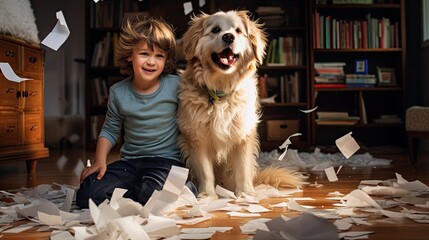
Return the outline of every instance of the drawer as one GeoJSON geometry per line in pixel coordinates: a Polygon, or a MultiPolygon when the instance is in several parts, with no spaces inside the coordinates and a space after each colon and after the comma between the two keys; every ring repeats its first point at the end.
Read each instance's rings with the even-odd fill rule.
{"type": "Polygon", "coordinates": [[[19,145],[20,143],[20,123],[19,125],[20,120],[20,116],[18,112],[17,112],[0,111],[0,147],[6,146],[10,146],[19,145]]]}
{"type": "Polygon", "coordinates": [[[23,82],[20,84],[24,84],[24,90],[21,91],[21,95],[24,101],[24,108],[27,110],[42,110],[43,104],[43,96],[42,92],[43,88],[42,80],[28,80],[23,82]]]}
{"type": "Polygon", "coordinates": [[[0,41],[0,62],[5,62],[9,63],[12,68],[15,72],[18,76],[21,72],[20,63],[20,49],[19,45],[9,42],[1,40],[0,41]]]}
{"type": "Polygon", "coordinates": [[[23,83],[18,83],[7,80],[1,73],[0,76],[0,108],[12,108],[16,109],[20,107],[19,105],[21,97],[21,91],[20,87],[23,83]]]}
{"type": "Polygon", "coordinates": [[[41,52],[39,50],[26,47],[23,47],[22,69],[22,73],[23,77],[33,78],[40,79],[42,78],[41,73],[42,75],[42,67],[43,67],[42,63],[43,61],[41,52]]]}
{"type": "Polygon", "coordinates": [[[284,141],[291,135],[299,132],[299,121],[297,120],[267,120],[266,123],[266,128],[267,140],[270,141],[284,141]]]}
{"type": "Polygon", "coordinates": [[[42,114],[40,113],[34,113],[28,114],[26,113],[24,117],[24,144],[28,144],[41,143],[42,139],[42,114]]]}

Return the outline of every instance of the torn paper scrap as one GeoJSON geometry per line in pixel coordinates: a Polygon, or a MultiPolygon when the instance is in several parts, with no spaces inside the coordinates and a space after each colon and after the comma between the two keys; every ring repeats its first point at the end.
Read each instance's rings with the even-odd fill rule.
{"type": "Polygon", "coordinates": [[[352,192],[345,196],[345,198],[347,201],[346,206],[349,207],[373,207],[378,209],[382,209],[381,208],[368,194],[361,190],[357,189],[355,190],[352,191],[352,192]]]}
{"type": "Polygon", "coordinates": [[[205,0],[199,0],[199,6],[200,8],[205,6],[206,2],[205,0]]]}
{"type": "Polygon", "coordinates": [[[192,2],[184,2],[183,5],[184,10],[184,14],[186,15],[192,12],[193,11],[192,2]]]}
{"type": "Polygon", "coordinates": [[[335,141],[337,146],[346,159],[349,159],[360,147],[352,136],[351,137],[352,132],[349,133],[340,138],[335,141]]]}
{"type": "Polygon", "coordinates": [[[62,11],[59,11],[55,13],[58,20],[54,28],[53,29],[45,38],[41,43],[54,50],[57,51],[62,44],[66,41],[70,34],[70,32],[66,22],[63,14],[62,11]]]}
{"type": "Polygon", "coordinates": [[[334,224],[327,220],[316,216],[310,213],[302,213],[300,216],[292,218],[288,220],[283,219],[282,217],[276,218],[270,221],[266,222],[266,224],[271,234],[268,235],[261,230],[257,230],[254,236],[253,240],[280,239],[303,239],[310,240],[329,239],[334,240],[339,238],[337,231],[337,229],[334,224]],[[282,238],[273,238],[268,236],[278,236],[279,234],[282,238]]]}
{"type": "Polygon", "coordinates": [[[329,182],[333,182],[338,181],[338,178],[335,171],[333,167],[332,166],[328,168],[327,168],[324,170],[329,182]]]}
{"type": "Polygon", "coordinates": [[[280,149],[284,149],[284,152],[279,156],[278,160],[282,161],[285,155],[286,155],[287,151],[289,145],[293,143],[290,140],[291,137],[301,136],[303,134],[299,133],[295,133],[295,134],[290,135],[285,141],[282,145],[279,146],[280,149]]]}
{"type": "Polygon", "coordinates": [[[237,199],[237,198],[233,192],[226,189],[218,185],[216,185],[215,191],[218,196],[226,198],[237,199]]]}
{"type": "Polygon", "coordinates": [[[300,109],[298,110],[304,113],[310,113],[314,111],[319,107],[317,106],[311,109],[305,110],[300,109]]]}
{"type": "Polygon", "coordinates": [[[189,169],[176,166],[172,166],[162,190],[160,191],[159,196],[153,206],[151,213],[157,215],[172,211],[176,208],[175,202],[178,200],[182,190],[185,186],[189,171],[189,169]]]}
{"type": "MultiPolygon", "coordinates": [[[[6,79],[13,82],[17,82],[18,83],[22,81],[28,80],[31,78],[22,78],[16,75],[16,74],[12,68],[9,64],[9,63],[4,62],[0,62],[0,69],[6,79]]],[[[18,89],[15,90],[18,91],[18,89]]]]}

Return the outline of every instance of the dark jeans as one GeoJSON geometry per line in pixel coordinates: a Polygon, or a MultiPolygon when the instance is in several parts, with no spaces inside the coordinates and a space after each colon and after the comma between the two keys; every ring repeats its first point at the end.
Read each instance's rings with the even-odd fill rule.
{"type": "MultiPolygon", "coordinates": [[[[164,184],[172,165],[184,167],[183,163],[169,159],[158,157],[145,157],[141,158],[128,160],[118,160],[108,165],[106,172],[101,181],[96,178],[98,173],[95,173],[85,178],[76,194],[76,202],[79,207],[88,209],[89,197],[98,205],[106,199],[110,199],[115,188],[121,188],[129,190],[125,193],[124,197],[133,199],[143,205],[148,201],[154,190],[161,190],[164,184]]],[[[191,182],[185,183],[196,196],[197,192],[195,185],[191,182]]]]}

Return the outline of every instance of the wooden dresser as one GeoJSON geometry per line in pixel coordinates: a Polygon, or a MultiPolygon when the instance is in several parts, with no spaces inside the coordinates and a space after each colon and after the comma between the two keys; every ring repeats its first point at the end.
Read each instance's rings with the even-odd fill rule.
{"type": "Polygon", "coordinates": [[[49,156],[49,151],[44,144],[44,99],[43,95],[44,65],[44,51],[39,47],[12,38],[7,36],[0,35],[0,62],[7,62],[18,76],[31,79],[19,83],[7,80],[2,72],[0,75],[0,163],[4,163],[21,160],[25,160],[27,164],[27,172],[31,174],[35,173],[37,159],[49,156]]]}

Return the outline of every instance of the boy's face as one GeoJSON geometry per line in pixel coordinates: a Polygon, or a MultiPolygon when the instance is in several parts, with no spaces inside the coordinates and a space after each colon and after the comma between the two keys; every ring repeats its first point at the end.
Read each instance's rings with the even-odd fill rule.
{"type": "Polygon", "coordinates": [[[132,62],[134,75],[135,80],[139,82],[143,81],[148,82],[158,80],[159,75],[163,72],[167,57],[167,53],[159,49],[154,46],[153,50],[148,47],[145,40],[140,40],[135,46],[134,44],[132,55],[127,59],[132,62]]]}

